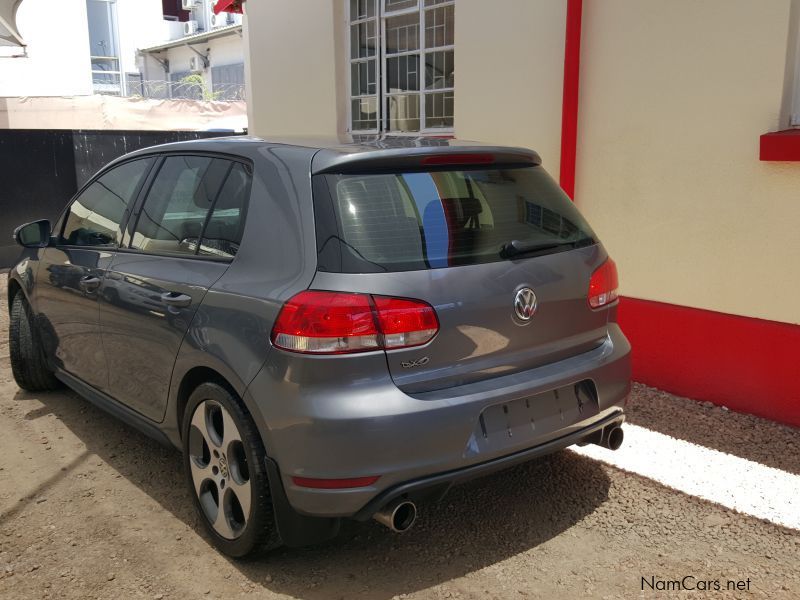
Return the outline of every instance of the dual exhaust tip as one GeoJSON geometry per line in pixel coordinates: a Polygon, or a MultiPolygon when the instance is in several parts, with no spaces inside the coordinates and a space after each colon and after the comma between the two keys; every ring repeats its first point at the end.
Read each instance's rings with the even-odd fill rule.
{"type": "Polygon", "coordinates": [[[614,423],[601,430],[595,432],[585,438],[579,445],[585,445],[589,443],[597,445],[613,450],[618,450],[621,446],[624,440],[624,433],[620,423],[614,423]]]}
{"type": "Polygon", "coordinates": [[[612,450],[616,450],[620,448],[624,439],[624,433],[622,427],[618,425],[613,425],[603,430],[603,443],[600,444],[612,450]]]}
{"type": "Polygon", "coordinates": [[[415,504],[408,499],[399,498],[389,503],[373,516],[374,519],[396,533],[401,533],[406,531],[412,527],[416,520],[417,514],[417,509],[415,504]]]}
{"type": "MultiPolygon", "coordinates": [[[[373,516],[375,520],[396,533],[401,533],[410,529],[415,523],[417,516],[417,508],[414,502],[401,497],[390,502],[373,516]]],[[[612,450],[620,449],[624,439],[624,433],[620,424],[613,424],[593,434],[586,441],[593,443],[612,450]]]]}

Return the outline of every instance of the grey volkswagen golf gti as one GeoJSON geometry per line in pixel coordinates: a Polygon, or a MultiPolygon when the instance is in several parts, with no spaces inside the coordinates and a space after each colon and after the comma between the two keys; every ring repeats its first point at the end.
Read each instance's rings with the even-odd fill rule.
{"type": "Polygon", "coordinates": [[[26,250],[9,275],[10,349],[13,373],[21,388],[38,392],[64,384],[138,429],[182,450],[187,485],[211,540],[224,553],[238,558],[258,548],[315,543],[335,536],[342,519],[376,519],[397,532],[413,525],[419,500],[441,498],[451,485],[576,444],[594,443],[615,449],[622,443],[623,406],[629,391],[629,345],[616,323],[617,275],[615,266],[587,223],[529,150],[447,140],[381,137],[368,139],[269,141],[243,137],[178,143],[133,152],[107,165],[77,193],[57,222],[37,221],[18,228],[14,236],[26,250]]]}

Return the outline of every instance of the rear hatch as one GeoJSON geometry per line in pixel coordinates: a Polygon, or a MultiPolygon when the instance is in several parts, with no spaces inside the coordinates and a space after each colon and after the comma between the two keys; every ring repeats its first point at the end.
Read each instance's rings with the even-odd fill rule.
{"type": "Polygon", "coordinates": [[[608,310],[590,308],[586,300],[592,273],[608,258],[589,225],[545,170],[529,158],[475,153],[437,154],[435,160],[397,161],[395,168],[383,161],[377,170],[362,162],[314,175],[314,196],[319,270],[313,282],[314,289],[419,299],[434,307],[439,323],[439,332],[425,345],[386,351],[388,366],[395,384],[408,393],[422,393],[525,370],[594,349],[605,340],[608,310]]]}

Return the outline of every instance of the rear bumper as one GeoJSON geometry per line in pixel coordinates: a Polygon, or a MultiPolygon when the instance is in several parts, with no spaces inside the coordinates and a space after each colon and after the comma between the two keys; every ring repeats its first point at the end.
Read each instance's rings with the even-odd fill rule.
{"type": "Polygon", "coordinates": [[[609,324],[609,336],[598,349],[527,371],[413,397],[398,389],[389,376],[382,352],[361,356],[360,363],[368,376],[350,376],[342,382],[341,363],[334,357],[322,357],[301,370],[279,351],[273,351],[261,371],[247,389],[248,405],[255,408],[254,418],[262,431],[267,453],[277,464],[289,504],[297,512],[307,516],[368,518],[384,503],[397,496],[458,482],[552,452],[577,442],[594,431],[623,418],[622,408],[630,388],[630,346],[616,324],[609,324]],[[591,411],[582,411],[552,398],[553,390],[564,389],[586,379],[593,382],[598,396],[591,411]],[[316,478],[349,478],[380,476],[372,486],[338,490],[305,488],[293,484],[292,476],[316,478]],[[525,428],[518,414],[514,427],[490,429],[497,415],[513,414],[522,404],[540,408],[535,427],[525,428]]]}
{"type": "Polygon", "coordinates": [[[558,451],[579,442],[594,433],[612,425],[621,426],[625,419],[624,412],[619,409],[610,411],[606,417],[595,420],[592,424],[570,434],[532,448],[493,460],[457,470],[425,477],[398,485],[379,494],[352,517],[357,520],[367,520],[389,502],[401,496],[414,497],[418,495],[429,495],[433,489],[437,495],[443,495],[453,485],[490,474],[558,451]]]}

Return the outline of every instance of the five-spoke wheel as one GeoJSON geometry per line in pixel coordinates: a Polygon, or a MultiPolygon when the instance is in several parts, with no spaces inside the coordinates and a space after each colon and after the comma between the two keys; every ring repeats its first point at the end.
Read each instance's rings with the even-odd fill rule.
{"type": "Polygon", "coordinates": [[[249,518],[251,505],[251,489],[248,464],[240,434],[232,417],[222,405],[212,400],[204,400],[195,409],[189,432],[189,459],[195,490],[206,518],[212,523],[215,530],[225,539],[234,539],[243,531],[249,518]]]}
{"type": "Polygon", "coordinates": [[[210,382],[199,385],[190,396],[185,409],[182,432],[187,479],[197,508],[214,544],[226,554],[236,557],[244,556],[257,548],[277,546],[279,539],[273,517],[273,511],[265,467],[266,458],[263,444],[252,419],[237,396],[225,386],[210,382]]]}

